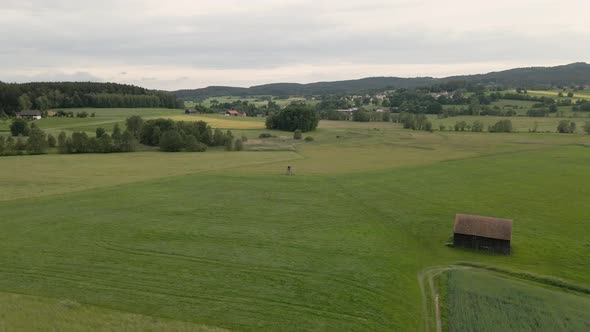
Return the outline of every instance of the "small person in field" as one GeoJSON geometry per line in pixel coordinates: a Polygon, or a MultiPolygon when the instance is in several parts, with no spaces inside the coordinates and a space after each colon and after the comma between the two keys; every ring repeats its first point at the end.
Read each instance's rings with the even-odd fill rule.
{"type": "Polygon", "coordinates": [[[292,172],[292,168],[289,164],[289,166],[287,166],[287,171],[286,175],[290,175],[294,174],[292,172]]]}

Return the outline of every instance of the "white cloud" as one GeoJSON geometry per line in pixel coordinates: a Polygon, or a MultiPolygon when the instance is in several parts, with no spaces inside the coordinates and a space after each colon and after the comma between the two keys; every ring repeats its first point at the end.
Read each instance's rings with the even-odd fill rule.
{"type": "Polygon", "coordinates": [[[87,1],[1,0],[0,11],[0,81],[24,81],[39,78],[61,80],[81,78],[132,83],[163,89],[191,88],[216,84],[246,85],[282,81],[303,82],[355,78],[369,76],[441,76],[504,69],[514,66],[545,65],[590,60],[590,27],[586,19],[590,3],[582,0],[571,1],[566,4],[543,0],[497,1],[482,4],[466,1],[365,0],[361,1],[311,0],[219,0],[211,1],[167,0],[87,1]]]}

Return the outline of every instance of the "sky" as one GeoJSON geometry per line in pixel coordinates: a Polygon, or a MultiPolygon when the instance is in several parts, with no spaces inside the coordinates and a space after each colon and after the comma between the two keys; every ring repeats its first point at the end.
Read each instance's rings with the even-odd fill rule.
{"type": "Polygon", "coordinates": [[[433,1],[379,0],[348,1],[343,0],[108,0],[0,0],[0,82],[56,81],[103,81],[133,84],[155,89],[171,90],[219,85],[244,86],[280,82],[317,82],[380,76],[414,77],[419,76],[441,77],[462,74],[482,73],[519,67],[558,65],[581,61],[590,63],[590,1],[500,0],[482,2],[462,0],[433,1]]]}

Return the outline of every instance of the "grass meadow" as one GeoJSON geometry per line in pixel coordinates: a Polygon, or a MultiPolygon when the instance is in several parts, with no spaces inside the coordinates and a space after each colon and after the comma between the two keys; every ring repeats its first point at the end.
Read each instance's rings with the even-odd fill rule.
{"type": "MultiPolygon", "coordinates": [[[[429,267],[469,262],[558,278],[590,287],[590,211],[586,202],[590,192],[590,136],[522,133],[505,134],[407,131],[392,123],[365,123],[321,121],[318,130],[305,134],[315,137],[313,142],[294,141],[290,132],[272,132],[277,137],[263,140],[257,138],[262,129],[243,125],[260,122],[211,117],[249,139],[244,152],[229,152],[213,149],[205,153],[175,153],[145,152],[128,154],[44,155],[0,158],[0,230],[0,330],[44,329],[65,320],[58,330],[78,330],[124,326],[128,330],[345,331],[424,331],[424,313],[417,273],[429,267]],[[499,256],[445,247],[457,212],[514,218],[513,255],[499,256]],[[293,165],[295,176],[284,176],[286,165],[293,165]]],[[[43,128],[93,128],[86,119],[77,123],[41,123],[43,128]]],[[[92,121],[116,121],[118,117],[105,110],[92,121]]],[[[183,116],[155,109],[150,116],[183,116]]],[[[588,300],[580,300],[576,305],[590,313],[588,300]]],[[[577,320],[587,325],[587,315],[577,320]]],[[[473,279],[479,285],[488,279],[473,279]]]]}

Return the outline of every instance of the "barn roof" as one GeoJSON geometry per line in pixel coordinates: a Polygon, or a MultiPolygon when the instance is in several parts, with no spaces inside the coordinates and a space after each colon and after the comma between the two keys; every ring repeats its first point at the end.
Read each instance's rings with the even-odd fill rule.
{"type": "Polygon", "coordinates": [[[508,219],[504,219],[474,215],[457,214],[455,220],[454,229],[454,233],[504,240],[512,240],[512,220],[508,219]]]}
{"type": "Polygon", "coordinates": [[[41,116],[41,112],[37,110],[26,110],[18,113],[21,116],[41,116]]]}

